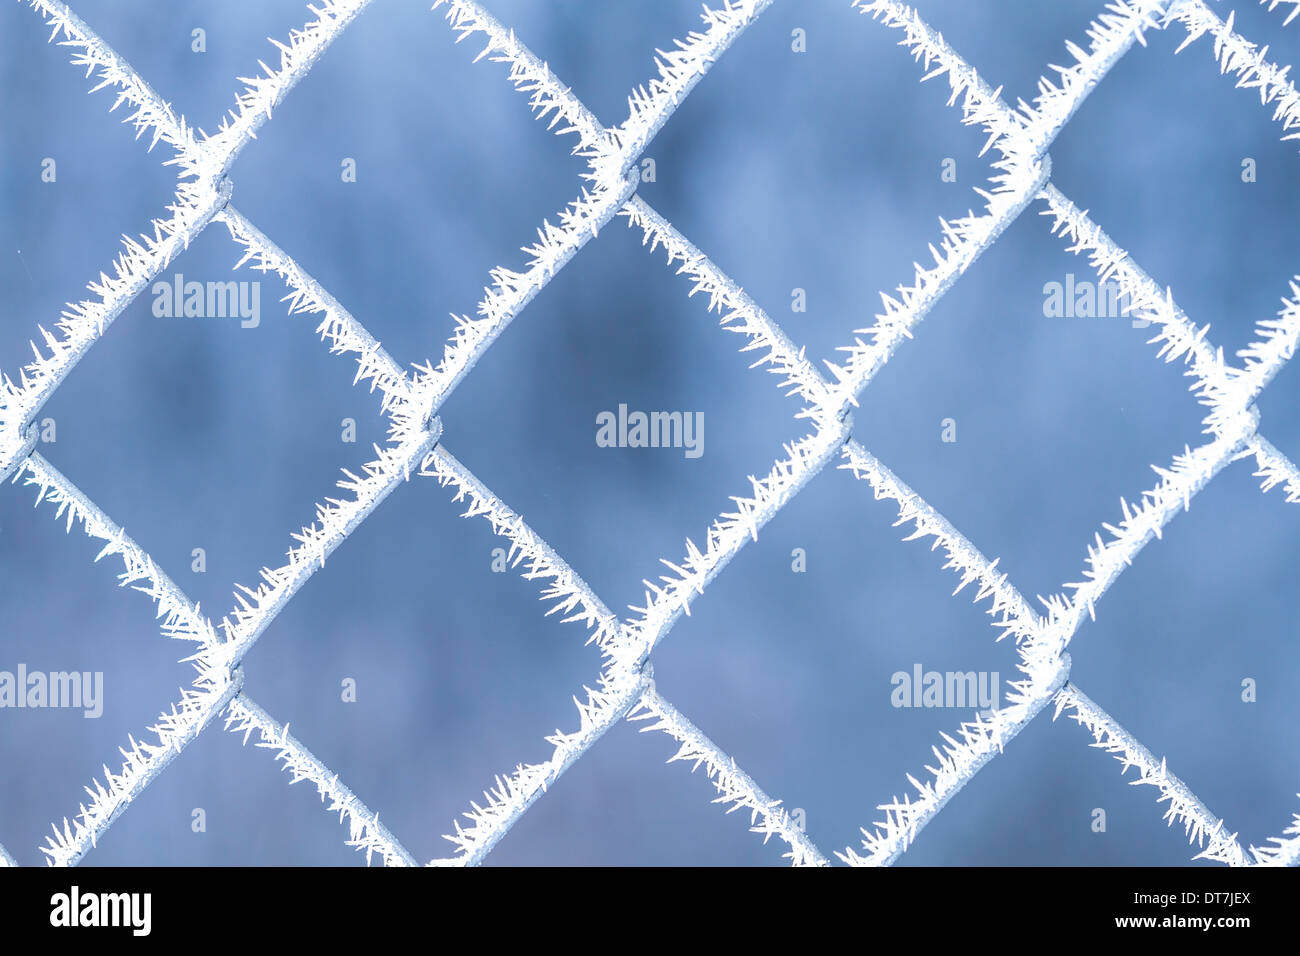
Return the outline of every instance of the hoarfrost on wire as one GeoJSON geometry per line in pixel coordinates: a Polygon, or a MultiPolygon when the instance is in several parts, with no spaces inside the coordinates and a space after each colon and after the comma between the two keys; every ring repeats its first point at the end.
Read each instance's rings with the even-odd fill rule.
{"type": "MultiPolygon", "coordinates": [[[[508,562],[539,587],[548,613],[583,627],[605,665],[577,705],[578,726],[549,736],[550,757],[505,774],[452,826],[453,855],[432,864],[478,864],[535,801],[617,721],[630,717],[678,744],[671,761],[703,766],[727,811],[748,810],[754,832],[781,840],[795,865],[826,865],[827,859],[785,809],[656,689],[648,667],[653,650],[706,587],[811,478],[835,461],[896,509],[907,541],[929,539],[977,602],[984,602],[999,639],[1013,637],[1022,678],[1012,682],[1007,705],[943,735],[927,780],[907,776],[915,792],[880,805],[885,818],[837,857],[851,864],[893,863],[925,825],[1049,703],[1085,728],[1100,747],[1159,791],[1169,823],[1180,821],[1203,858],[1231,864],[1294,864],[1300,861],[1300,814],[1270,846],[1245,850],[1183,782],[1070,681],[1070,643],[1080,623],[1139,552],[1222,468],[1252,456],[1265,491],[1282,484],[1287,502],[1300,502],[1300,470],[1260,434],[1257,397],[1294,353],[1300,332],[1300,279],[1234,366],[1139,265],[1052,183],[1048,148],[1093,88],[1145,33],[1177,25],[1186,33],[1178,52],[1209,36],[1218,70],[1271,106],[1284,140],[1300,138],[1300,97],[1282,68],[1200,0],[1112,0],[1086,29],[1087,48],[1066,42],[1073,63],[1040,80],[1035,101],[1011,106],[915,10],[896,0],[852,0],[851,7],[896,31],[928,80],[945,76],[963,123],[982,128],[997,154],[980,213],[941,223],[932,263],[882,299],[882,310],[822,372],[750,296],[636,192],[639,154],[714,63],[774,0],[728,0],[702,13],[703,27],[655,57],[656,76],[630,93],[626,120],[607,128],[533,52],[475,0],[436,0],[456,38],[484,43],[479,58],[503,64],[534,114],[588,162],[577,198],[539,228],[521,269],[498,266],[473,319],[461,314],[440,359],[402,368],[321,285],[232,205],[229,171],[239,152],[369,0],[317,0],[310,23],[274,44],[280,64],[248,79],[213,135],[194,128],[60,0],[24,0],[101,90],[112,90],[137,138],[167,145],[178,173],[175,201],[87,287],[95,298],[68,305],[16,379],[0,374],[0,475],[30,486],[68,530],[79,528],[122,566],[118,582],[151,598],[164,636],[193,644],[194,683],[149,730],[154,740],[129,740],[119,772],[105,768],[71,822],[65,817],[43,851],[53,864],[76,864],[144,788],[219,714],[228,730],[274,753],[294,782],[310,780],[326,806],[348,824],[348,844],[390,865],[412,865],[416,859],[338,777],[243,692],[242,659],[296,592],[400,481],[429,476],[509,543],[508,562]],[[620,620],[553,548],[448,451],[437,411],[533,296],[617,215],[640,232],[648,252],[660,251],[742,345],[800,407],[794,414],[811,428],[741,494],[657,581],[645,581],[645,603],[620,620]],[[256,587],[238,587],[233,610],[215,626],[129,536],[35,450],[33,419],[56,388],[131,301],[211,222],[221,222],[243,252],[235,265],[275,273],[288,285],[287,312],[320,315],[317,332],[333,354],[353,356],[355,381],[376,392],[390,428],[373,461],[337,483],[347,497],[317,504],[316,522],[295,534],[284,566],[264,570],[256,587]],[[1206,407],[1205,443],[1154,469],[1159,479],[1089,543],[1081,580],[1031,606],[1002,572],[947,520],[851,436],[857,397],[958,278],[1033,203],[1072,253],[1085,255],[1102,280],[1113,279],[1157,331],[1151,342],[1165,361],[1184,360],[1194,396],[1206,407]]],[[[1259,0],[1290,24],[1300,11],[1300,0],[1259,0]]],[[[0,866],[14,859],[0,846],[0,866]]]]}

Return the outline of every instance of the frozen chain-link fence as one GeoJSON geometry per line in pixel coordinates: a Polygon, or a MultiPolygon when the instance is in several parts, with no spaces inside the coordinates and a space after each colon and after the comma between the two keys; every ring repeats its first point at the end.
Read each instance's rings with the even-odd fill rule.
{"type": "MultiPolygon", "coordinates": [[[[50,864],[76,864],[135,798],[213,719],[276,754],[295,781],[308,780],[349,825],[348,843],[395,866],[417,861],[335,775],[243,692],[242,658],[307,579],[401,481],[430,476],[510,543],[509,560],[564,620],[581,624],[603,655],[603,669],[578,706],[578,726],[550,737],[551,756],[498,777],[484,799],[453,824],[453,855],[434,864],[477,864],[554,781],[620,719],[637,719],[681,745],[673,759],[705,767],[722,805],[749,811],[754,832],[785,841],[793,864],[827,864],[798,821],[656,690],[649,666],[653,650],[718,573],[811,478],[835,461],[896,507],[911,540],[931,537],[964,587],[973,584],[1001,636],[1013,636],[1020,660],[1007,705],[943,735],[925,782],[908,776],[915,792],[879,805],[884,817],[865,830],[862,846],[835,853],[847,863],[890,864],[981,767],[1049,704],[1083,726],[1100,746],[1160,791],[1168,822],[1181,821],[1200,857],[1235,865],[1300,863],[1300,814],[1269,846],[1245,848],[1181,780],[1070,681],[1068,646],[1079,625],[1135,556],[1219,471],[1238,459],[1253,458],[1265,492],[1282,484],[1287,502],[1300,503],[1300,470],[1261,435],[1255,400],[1293,353],[1300,333],[1300,279],[1276,316],[1259,321],[1257,338],[1230,364],[1153,279],[1051,183],[1048,148],[1081,103],[1120,58],[1150,30],[1181,29],[1187,46],[1208,33],[1220,71],[1257,90],[1287,139],[1300,139],[1300,96],[1281,68],[1200,0],[1114,0],[1087,28],[1088,48],[1066,44],[1074,62],[1039,84],[1036,100],[1011,107],[914,10],[893,0],[855,0],[844,5],[895,31],[929,78],[946,76],[963,123],[983,128],[996,154],[983,212],[942,224],[931,266],[917,270],[823,373],[745,292],[637,193],[639,155],[698,81],[773,0],[730,0],[703,13],[703,29],[657,55],[658,76],[631,93],[627,120],[608,129],[506,28],[474,0],[436,0],[454,32],[483,44],[483,56],[508,64],[510,81],[587,162],[586,185],[554,223],[544,222],[522,271],[498,267],[475,318],[461,317],[441,359],[404,370],[328,292],[231,205],[230,167],[274,109],[370,0],[318,0],[312,21],[279,44],[280,66],[248,81],[214,135],[199,134],[60,0],[22,0],[35,10],[101,89],[111,89],[138,137],[171,147],[179,174],[175,200],[139,240],[127,240],[111,272],[88,285],[95,298],[69,305],[17,378],[0,378],[0,473],[33,488],[69,530],[77,524],[124,565],[119,579],[152,599],[164,636],[192,643],[193,685],[148,729],[153,739],[128,741],[121,769],[91,783],[75,818],[57,823],[44,851],[50,864]],[[800,408],[811,430],[725,511],[658,583],[646,582],[646,604],[624,620],[615,615],[563,559],[447,450],[438,409],[501,332],[577,251],[620,214],[709,304],[800,408]],[[317,504],[317,522],[295,534],[285,563],[238,592],[237,604],[219,624],[212,623],[125,532],[36,451],[35,417],[73,367],[190,240],[214,221],[223,224],[251,267],[277,273],[290,288],[289,312],[320,315],[318,332],[333,354],[351,355],[388,420],[388,443],[362,471],[338,482],[347,496],[317,504]],[[1160,479],[1090,544],[1081,580],[1046,600],[1043,615],[957,529],[852,437],[851,411],[863,389],[970,264],[1031,205],[1050,218],[1050,230],[1130,299],[1134,318],[1153,323],[1160,358],[1184,361],[1197,399],[1206,406],[1205,443],[1154,469],[1160,479]]],[[[0,846],[0,865],[14,863],[0,846]]]]}

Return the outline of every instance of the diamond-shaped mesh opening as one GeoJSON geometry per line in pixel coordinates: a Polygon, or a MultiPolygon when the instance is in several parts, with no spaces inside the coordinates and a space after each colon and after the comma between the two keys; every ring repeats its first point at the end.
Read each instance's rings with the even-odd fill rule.
{"type": "Polygon", "coordinates": [[[1213,69],[1211,39],[1203,37],[1177,55],[1172,53],[1187,35],[1176,25],[1115,66],[1112,82],[1101,85],[1064,131],[1053,153],[1055,182],[1137,260],[1161,287],[1172,287],[1176,301],[1198,327],[1209,324],[1211,339],[1231,354],[1257,337],[1256,322],[1275,314],[1278,297],[1288,291],[1282,279],[1296,271],[1294,250],[1300,241],[1300,198],[1293,187],[1300,165],[1295,142],[1282,142],[1280,128],[1253,90],[1236,90],[1213,69]]]}
{"type": "Polygon", "coordinates": [[[987,706],[1005,707],[1010,682],[1021,678],[1011,640],[997,641],[984,605],[972,603],[974,589],[951,596],[958,580],[941,570],[943,560],[893,526],[898,510],[888,501],[875,501],[867,483],[838,471],[819,476],[767,528],[761,540],[741,554],[677,628],[681,635],[655,654],[655,678],[659,691],[727,746],[740,765],[805,814],[807,831],[819,845],[839,847],[854,843],[868,811],[887,794],[940,734],[987,706]]]}
{"type": "Polygon", "coordinates": [[[1047,234],[1047,223],[1030,208],[950,291],[865,393],[856,417],[858,438],[985,550],[1026,595],[1049,594],[1073,579],[1101,516],[1117,515],[1120,497],[1133,500],[1154,482],[1150,462],[1165,463],[1187,443],[1200,444],[1204,409],[1186,389],[1188,383],[1181,367],[1158,360],[1149,329],[1134,328],[1113,283],[1102,283],[1085,258],[1073,256],[1047,234]]]}
{"type": "Polygon", "coordinates": [[[44,344],[37,325],[53,330],[67,302],[93,298],[85,286],[120,253],[122,235],[151,234],[149,219],[161,217],[174,192],[175,173],[159,164],[172,154],[162,143],[150,155],[121,126],[122,113],[107,113],[112,95],[104,91],[88,97],[83,73],[68,68],[64,51],[41,43],[48,33],[21,4],[0,7],[0,36],[5,37],[5,54],[0,65],[0,82],[5,90],[40,90],[57,109],[31,110],[28,96],[0,96],[0,126],[3,130],[4,160],[0,167],[0,281],[5,291],[6,321],[0,323],[0,351],[7,374],[14,375],[31,357],[30,340],[44,344]]]}
{"type": "Polygon", "coordinates": [[[312,316],[287,314],[280,279],[247,268],[229,269],[238,253],[220,226],[200,236],[124,314],[57,392],[38,420],[54,422],[57,445],[42,444],[63,471],[142,543],[208,613],[219,617],[230,606],[232,581],[251,584],[249,570],[279,563],[290,543],[284,532],[313,518],[302,502],[334,493],[343,467],[357,471],[386,436],[375,398],[349,386],[353,371],[318,342],[312,316]],[[289,414],[295,395],[314,394],[318,400],[289,414]]]}
{"type": "Polygon", "coordinates": [[[429,478],[412,478],[335,554],[275,624],[274,640],[261,644],[248,656],[248,693],[273,714],[292,715],[291,732],[310,745],[317,757],[363,791],[368,804],[381,807],[384,821],[409,838],[411,850],[426,859],[450,849],[442,835],[462,808],[463,795],[487,788],[499,767],[521,752],[543,752],[543,737],[565,722],[572,705],[560,687],[576,692],[600,665],[600,655],[580,626],[544,617],[534,589],[511,569],[509,556],[485,523],[461,521],[448,493],[429,478]]]}
{"type": "Polygon", "coordinates": [[[502,65],[470,63],[480,51],[471,39],[455,46],[445,25],[422,8],[378,5],[345,32],[311,73],[311,82],[294,91],[231,173],[237,182],[235,203],[366,325],[401,365],[439,358],[454,327],[449,314],[475,316],[492,267],[522,270],[527,259],[520,247],[535,241],[537,226],[545,219],[552,221],[579,195],[583,165],[569,155],[574,137],[557,138],[530,116],[526,102],[511,88],[502,65]]]}
{"type": "Polygon", "coordinates": [[[1257,494],[1248,464],[1238,463],[1220,475],[1199,497],[1190,512],[1178,516],[1121,578],[1080,641],[1087,640],[1089,654],[1078,654],[1074,673],[1096,698],[1108,700],[1117,718],[1171,766],[1211,806],[1252,842],[1262,842],[1265,836],[1245,821],[1286,818],[1293,795],[1289,789],[1300,744],[1295,728],[1300,670],[1292,641],[1300,605],[1288,583],[1297,553],[1298,516],[1280,502],[1257,494]]]}
{"type": "Polygon", "coordinates": [[[955,121],[942,80],[917,85],[915,67],[890,31],[869,28],[827,4],[775,8],[764,15],[674,116],[646,152],[655,162],[656,182],[644,185],[639,193],[687,235],[759,303],[815,361],[839,359],[836,349],[850,340],[852,330],[869,323],[880,302],[876,290],[892,291],[916,261],[929,259],[927,248],[939,232],[939,215],[953,220],[984,203],[973,188],[987,186],[991,154],[979,155],[987,137],[955,121]],[[807,33],[806,53],[791,50],[794,29],[807,33]]]}
{"type": "Polygon", "coordinates": [[[0,584],[0,620],[4,620],[0,673],[0,761],[12,769],[6,789],[6,838],[23,864],[40,865],[45,861],[36,848],[50,832],[51,819],[74,813],[81,785],[127,737],[152,721],[161,706],[194,678],[190,665],[176,663],[191,645],[162,637],[150,605],[133,591],[118,588],[121,564],[113,555],[91,565],[103,542],[87,541],[77,524],[68,536],[49,501],[33,509],[37,488],[8,485],[0,511],[0,545],[6,553],[28,555],[24,562],[8,562],[0,584]]]}
{"type": "Polygon", "coordinates": [[[550,283],[445,405],[446,443],[491,488],[532,523],[617,612],[643,602],[642,578],[656,579],[665,571],[658,558],[680,551],[688,537],[699,542],[712,519],[750,474],[759,474],[787,442],[806,434],[809,426],[792,418],[798,406],[780,396],[775,377],[747,368],[754,359],[736,350],[744,339],[721,330],[704,294],[686,299],[692,284],[663,267],[663,251],[649,255],[641,245],[641,231],[614,222],[550,283]]]}

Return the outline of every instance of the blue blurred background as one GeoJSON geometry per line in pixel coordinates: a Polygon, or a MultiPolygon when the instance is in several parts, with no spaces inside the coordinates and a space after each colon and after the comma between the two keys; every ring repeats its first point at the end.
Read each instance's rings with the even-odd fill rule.
{"type": "MultiPolygon", "coordinates": [[[[605,228],[516,320],[443,408],[444,445],[534,526],[617,611],[643,601],[642,579],[655,577],[804,430],[795,410],[679,278],[619,219],[605,228]],[[618,406],[704,413],[704,453],[596,447],[595,415],[618,406]]],[[[647,149],[657,175],[641,192],[820,360],[852,340],[940,235],[938,219],[981,208],[982,140],[887,30],[838,0],[781,0],[738,40],[647,149]]],[[[455,314],[473,314],[492,266],[520,267],[537,226],[577,196],[583,164],[540,122],[474,40],[460,44],[428,1],[376,0],[328,51],[234,165],[234,203],[349,308],[402,364],[439,358],[455,314]],[[356,183],[341,181],[343,159],[356,160],[356,183]]],[[[571,696],[594,681],[600,661],[580,627],[544,617],[535,584],[491,569],[496,539],[431,479],[403,484],[304,587],[247,658],[247,691],[344,779],[422,860],[451,851],[441,836],[497,774],[550,754],[544,735],[577,723],[571,696]]],[[[692,607],[654,656],[657,687],[775,796],[804,811],[810,836],[827,852],[852,845],[969,711],[891,707],[893,672],[985,670],[1013,680],[1016,655],[929,548],[901,541],[894,510],[844,471],[827,470],[802,491],[692,607]]],[[[1044,318],[1044,284],[1094,276],[1049,230],[1035,203],[959,281],[863,394],[855,435],[1001,566],[1031,600],[1078,579],[1089,541],[1157,479],[1149,467],[1205,440],[1188,382],[1125,318],[1044,318]]],[[[351,384],[355,365],[327,354],[309,317],[284,315],[279,280],[232,268],[242,252],[219,226],[206,230],[166,272],[201,281],[262,278],[262,322],[156,318],[145,295],[121,316],[45,407],[58,439],[40,450],[148,550],[212,617],[229,612],[233,586],[274,565],[346,468],[358,469],[385,434],[375,397],[351,384]],[[341,441],[343,418],[357,421],[357,443],[341,441]],[[206,572],[191,571],[193,548],[206,550],[206,572]]],[[[1259,493],[1249,462],[1232,465],[1138,557],[1073,641],[1074,680],[1180,775],[1249,844],[1280,834],[1300,806],[1298,508],[1259,493]],[[1242,679],[1257,681],[1258,702],[1241,701],[1242,679]]],[[[1124,57],[1051,149],[1055,183],[1108,230],[1228,353],[1278,310],[1300,247],[1300,157],[1254,94],[1217,75],[1208,38],[1172,57],[1185,35],[1177,25],[1124,57]],[[1257,182],[1242,182],[1243,159],[1256,160],[1257,182]]],[[[0,669],[103,671],[104,716],[61,710],[0,710],[0,842],[31,865],[52,821],[74,815],[88,782],[175,699],[193,673],[159,634],[148,599],[115,585],[115,566],[11,484],[0,490],[0,669]]],[[[0,3],[0,369],[14,377],[35,338],[169,201],[175,174],[131,136],[25,3],[0,3]],[[44,158],[57,160],[57,182],[40,181],[44,158]]],[[[1149,787],[1133,788],[1079,726],[1043,713],[922,832],[902,864],[1178,864],[1193,855],[1149,787]]],[[[722,815],[704,773],[665,763],[676,745],[622,723],[558,781],[488,858],[491,864],[774,864],[781,848],[748,834],[746,814],[722,815]]],[[[291,787],[269,755],[212,726],[137,800],[86,859],[87,864],[365,864],[308,783],[291,787]]],[[[301,0],[79,0],[72,6],[194,125],[213,130],[243,77],[310,16],[301,0]]],[[[626,117],[626,93],[653,74],[652,54],[699,25],[699,3],[682,0],[489,0],[489,5],[609,125],[626,117]]],[[[921,0],[919,9],[1010,101],[1025,98],[1103,8],[1096,0],[921,0]]],[[[1247,0],[1215,6],[1284,63],[1300,54],[1300,26],[1247,0]]],[[[1260,400],[1265,435],[1300,457],[1300,368],[1287,369],[1260,400]]]]}

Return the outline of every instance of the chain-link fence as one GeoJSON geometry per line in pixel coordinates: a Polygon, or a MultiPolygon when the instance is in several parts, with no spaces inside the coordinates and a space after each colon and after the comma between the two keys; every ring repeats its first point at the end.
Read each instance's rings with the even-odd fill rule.
{"type": "Polygon", "coordinates": [[[890,0],[844,4],[894,31],[930,78],[946,76],[963,123],[983,129],[996,155],[983,211],[947,223],[931,248],[934,263],[918,269],[823,373],[751,297],[638,193],[639,161],[648,143],[729,46],[776,0],[732,0],[703,14],[703,27],[657,58],[658,75],[632,93],[627,120],[607,128],[517,37],[474,0],[438,0],[451,28],[509,67],[509,80],[587,164],[586,183],[555,224],[545,222],[521,272],[499,267],[475,317],[462,319],[440,359],[405,369],[321,285],[234,207],[228,171],[283,99],[369,0],[322,0],[311,22],[279,45],[280,65],[249,82],[215,135],[199,135],[124,60],[59,0],[27,0],[100,87],[112,90],[139,137],[171,148],[179,175],[175,200],[140,240],[128,240],[112,271],[88,286],[95,298],[69,305],[31,362],[0,388],[0,474],[33,487],[70,529],[76,523],[124,565],[119,578],[153,600],[165,636],[193,644],[194,683],[140,741],[131,740],[121,768],[92,783],[76,818],[58,825],[44,852],[52,864],[76,864],[129,805],[212,720],[274,752],[293,777],[313,781],[327,807],[349,822],[348,843],[397,866],[417,861],[340,780],[243,691],[242,659],[317,568],[403,480],[431,476],[509,543],[509,562],[540,585],[553,613],[584,626],[603,656],[603,670],[578,707],[578,726],[549,738],[551,756],[498,777],[495,786],[453,826],[451,864],[479,863],[529,807],[614,724],[627,717],[678,742],[676,759],[705,767],[723,805],[750,812],[753,831],[783,841],[796,865],[829,862],[793,816],[656,690],[650,667],[654,651],[689,605],[810,479],[834,462],[898,509],[898,522],[943,550],[963,585],[974,584],[997,630],[1015,640],[1020,672],[1003,707],[979,714],[936,746],[937,763],[909,796],[888,801],[860,847],[835,854],[851,863],[892,863],[956,793],[1045,707],[1067,713],[1168,803],[1166,817],[1183,823],[1201,858],[1234,864],[1300,861],[1300,816],[1271,846],[1246,848],[1180,780],[1071,681],[1068,647],[1076,630],[1138,552],[1226,465],[1253,457],[1265,491],[1282,484],[1289,502],[1300,502],[1300,470],[1261,435],[1256,399],[1292,355],[1300,328],[1300,288],[1232,365],[1155,282],[1051,181],[1050,145],[1090,92],[1148,30],[1184,30],[1188,44],[1208,34],[1221,71],[1257,91],[1288,137],[1300,137],[1300,98],[1281,67],[1199,0],[1118,0],[1090,24],[1087,49],[1069,44],[1075,62],[1041,84],[1033,104],[1013,108],[912,9],[890,0]],[[444,402],[508,325],[589,240],[617,216],[624,216],[713,309],[783,392],[798,399],[809,430],[710,527],[626,619],[614,614],[563,558],[449,452],[439,414],[444,402]],[[974,545],[853,437],[852,411],[866,386],[962,273],[1025,211],[1042,212],[1071,252],[1088,257],[1100,280],[1117,282],[1135,318],[1150,323],[1160,358],[1184,361],[1205,415],[1206,442],[1156,469],[1161,479],[1096,539],[1081,579],[1039,613],[974,545]],[[200,232],[220,222],[254,268],[277,273],[291,289],[290,313],[314,313],[330,353],[354,357],[357,381],[376,393],[388,424],[388,443],[364,469],[339,483],[345,494],[317,506],[317,520],[297,534],[283,566],[265,570],[220,623],[212,623],[143,549],[37,451],[37,416],[52,394],[119,315],[200,232]]]}

